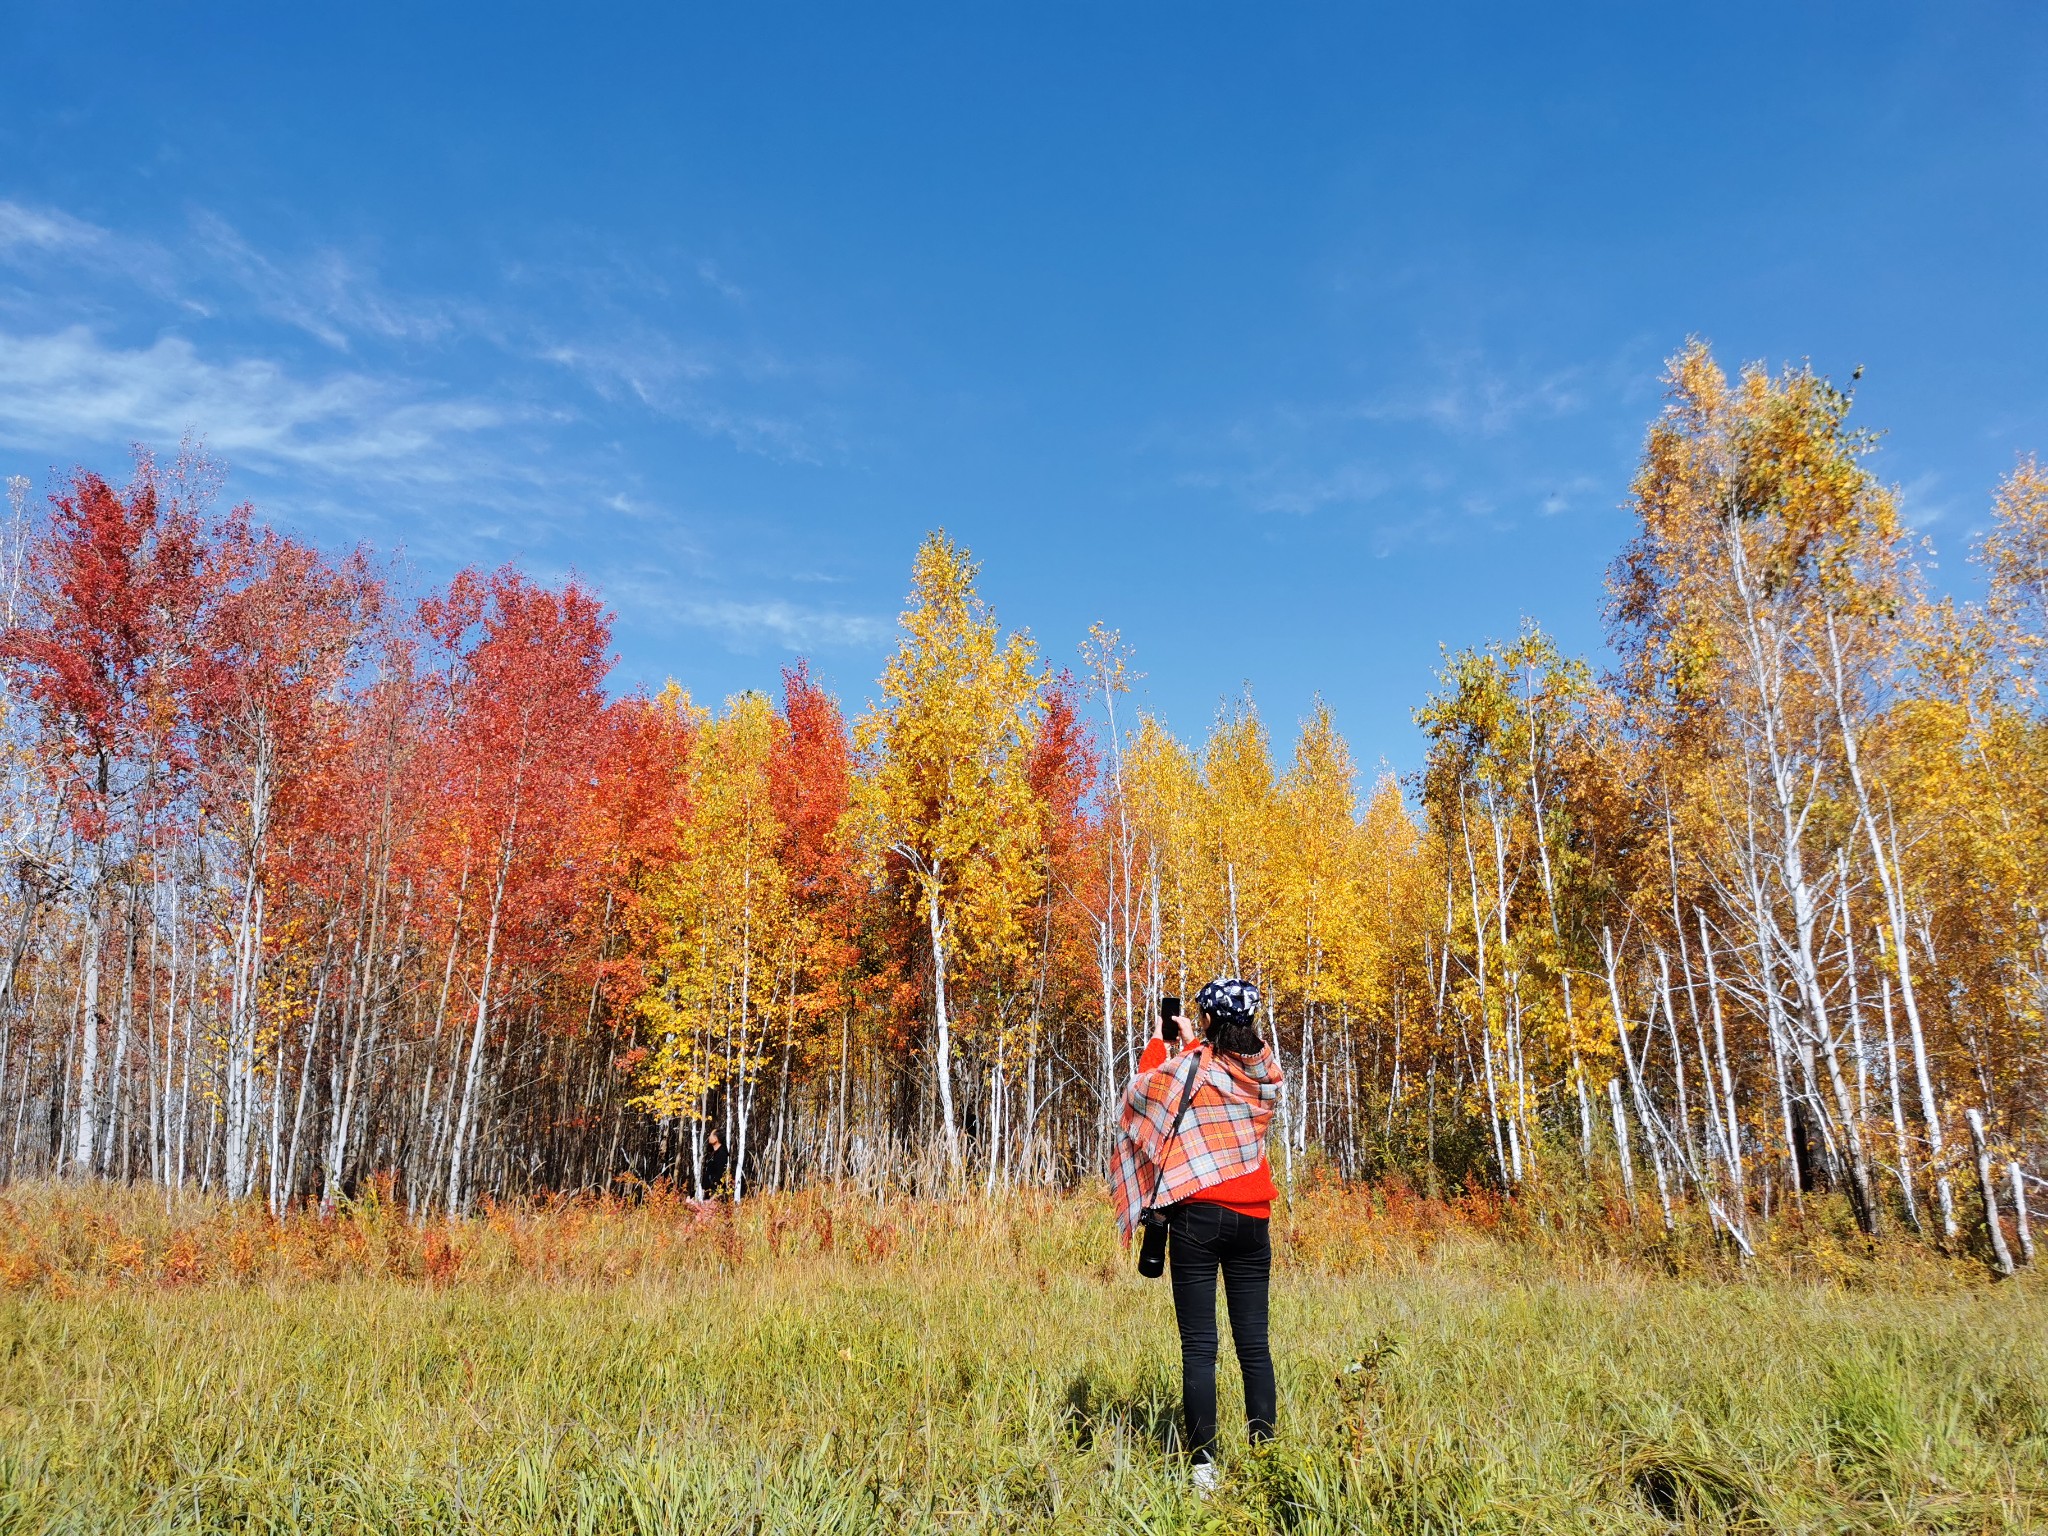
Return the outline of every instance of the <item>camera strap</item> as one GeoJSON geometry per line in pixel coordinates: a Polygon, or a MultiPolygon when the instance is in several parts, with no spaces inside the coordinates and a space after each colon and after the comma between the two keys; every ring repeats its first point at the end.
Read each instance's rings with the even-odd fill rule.
{"type": "Polygon", "coordinates": [[[1149,1211],[1155,1209],[1165,1178],[1165,1154],[1176,1138],[1189,1107],[1201,1074],[1203,1045],[1188,1053],[1195,1058],[1183,1089],[1177,1110],[1168,1132],[1161,1144],[1160,1158],[1151,1198],[1144,1210],[1149,1211]]]}

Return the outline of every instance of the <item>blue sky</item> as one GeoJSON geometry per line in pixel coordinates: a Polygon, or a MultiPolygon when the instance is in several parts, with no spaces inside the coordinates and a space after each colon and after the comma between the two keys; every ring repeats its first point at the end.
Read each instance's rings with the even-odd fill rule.
{"type": "Polygon", "coordinates": [[[1889,432],[1879,462],[1958,585],[1993,485],[2021,451],[2048,449],[2048,11],[2018,6],[1253,7],[1206,4],[872,7],[13,5],[0,12],[0,470],[34,478],[198,430],[269,519],[331,546],[402,546],[421,584],[468,563],[583,573],[616,608],[620,686],[680,678],[702,699],[760,685],[801,651],[856,709],[872,692],[921,533],[943,524],[983,561],[985,593],[1060,662],[1098,619],[1134,644],[1142,703],[1193,737],[1246,682],[1283,741],[1320,691],[1364,764],[1415,765],[1413,724],[1440,650],[1512,633],[1525,615],[1596,652],[1603,569],[1629,530],[1621,504],[1666,356],[1697,332],[1727,361],[1807,359],[1842,380],[1860,364],[1859,416],[1889,432]]]}

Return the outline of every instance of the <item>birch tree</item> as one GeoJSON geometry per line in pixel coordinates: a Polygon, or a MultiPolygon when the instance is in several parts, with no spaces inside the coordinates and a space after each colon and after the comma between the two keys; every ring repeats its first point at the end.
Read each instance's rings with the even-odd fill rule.
{"type": "Polygon", "coordinates": [[[856,740],[869,759],[862,781],[862,807],[878,868],[922,918],[930,968],[934,1052],[932,1071],[946,1156],[957,1179],[963,1162],[954,1095],[954,1017],[949,989],[956,960],[979,951],[1011,947],[1037,886],[1039,836],[1027,768],[1041,685],[1034,648],[1027,635],[1005,636],[975,589],[976,568],[966,552],[937,532],[921,545],[913,569],[913,592],[901,618],[902,638],[881,679],[882,700],[860,723],[856,740]]]}

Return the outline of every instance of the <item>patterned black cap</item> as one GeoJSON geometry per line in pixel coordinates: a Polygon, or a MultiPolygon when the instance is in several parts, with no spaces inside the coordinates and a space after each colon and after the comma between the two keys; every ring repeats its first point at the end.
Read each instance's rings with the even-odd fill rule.
{"type": "Polygon", "coordinates": [[[1253,983],[1240,979],[1217,979],[1206,984],[1196,998],[1197,1004],[1206,1015],[1219,1022],[1254,1023],[1261,998],[1259,990],[1253,983]]]}

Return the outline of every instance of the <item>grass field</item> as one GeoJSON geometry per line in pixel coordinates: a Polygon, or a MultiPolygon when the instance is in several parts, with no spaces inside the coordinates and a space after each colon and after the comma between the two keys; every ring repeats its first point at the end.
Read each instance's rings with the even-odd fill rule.
{"type": "Polygon", "coordinates": [[[1284,1222],[1273,1306],[1283,1439],[1255,1458],[1226,1416],[1227,1487],[1208,1502],[1193,1498],[1170,1452],[1179,1386],[1167,1289],[1137,1279],[1091,1200],[884,1206],[852,1196],[788,1196],[709,1220],[668,1199],[505,1212],[455,1226],[410,1228],[373,1200],[324,1222],[191,1205],[169,1215],[146,1194],[39,1187],[0,1199],[0,1531],[962,1532],[2020,1530],[2048,1528],[2048,1298],[2031,1275],[1993,1288],[1966,1262],[1909,1261],[1809,1243],[1800,1259],[1748,1276],[1549,1241],[1488,1205],[1305,1196],[1284,1222]]]}

